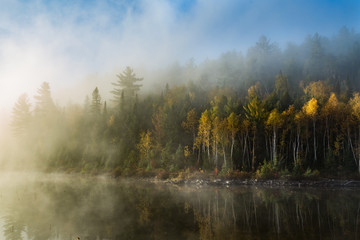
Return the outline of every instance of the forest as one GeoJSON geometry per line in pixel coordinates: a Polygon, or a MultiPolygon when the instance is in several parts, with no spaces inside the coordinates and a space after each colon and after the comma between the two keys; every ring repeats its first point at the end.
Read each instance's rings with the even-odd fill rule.
{"type": "Polygon", "coordinates": [[[171,173],[205,171],[225,176],[233,174],[258,173],[265,177],[277,177],[285,175],[309,175],[328,174],[332,176],[357,176],[360,171],[360,34],[343,26],[335,36],[327,37],[317,33],[306,36],[301,43],[290,43],[284,48],[262,35],[255,44],[244,53],[235,50],[224,53],[216,59],[205,60],[197,65],[193,58],[184,64],[174,64],[164,68],[158,76],[158,89],[144,91],[141,84],[146,81],[130,66],[113,78],[111,99],[102,99],[101,86],[93,86],[93,90],[82,104],[73,103],[61,107],[53,102],[51,84],[43,82],[33,99],[24,92],[13,106],[11,126],[18,148],[12,157],[16,157],[23,167],[31,161],[36,168],[48,171],[63,171],[89,173],[112,173],[117,176],[160,171],[171,173]]]}

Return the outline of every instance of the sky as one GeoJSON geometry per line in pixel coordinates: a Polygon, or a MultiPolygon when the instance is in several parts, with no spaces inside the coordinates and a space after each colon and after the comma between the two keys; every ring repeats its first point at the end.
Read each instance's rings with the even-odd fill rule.
{"type": "MultiPolygon", "coordinates": [[[[182,63],[193,57],[196,62],[216,58],[225,52],[235,50],[245,53],[250,46],[254,45],[261,35],[265,35],[272,41],[277,42],[282,48],[288,42],[301,43],[306,35],[317,33],[327,36],[335,35],[341,27],[345,26],[358,32],[360,27],[360,0],[337,0],[263,0],[193,0],[117,0],[64,0],[60,1],[44,0],[0,0],[0,116],[3,122],[6,115],[22,93],[27,93],[31,99],[42,82],[48,81],[54,92],[71,92],[70,90],[86,84],[93,88],[92,81],[100,76],[116,79],[115,74],[120,72],[128,65],[136,68],[159,68],[168,66],[177,61],[182,63]]],[[[54,93],[55,102],[61,102],[62,95],[54,93]]]]}

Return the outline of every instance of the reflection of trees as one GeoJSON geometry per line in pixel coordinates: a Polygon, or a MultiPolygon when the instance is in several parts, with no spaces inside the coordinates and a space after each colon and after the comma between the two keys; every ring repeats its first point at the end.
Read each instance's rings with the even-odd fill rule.
{"type": "Polygon", "coordinates": [[[359,227],[359,204],[360,194],[353,192],[343,192],[337,197],[330,191],[318,192],[309,190],[308,193],[297,191],[266,189],[258,189],[244,188],[235,192],[224,189],[214,191],[210,189],[204,192],[193,192],[190,203],[185,203],[185,209],[189,209],[188,204],[192,207],[194,212],[194,216],[199,228],[200,239],[254,239],[254,236],[261,236],[267,239],[297,239],[344,238],[349,239],[354,238],[358,231],[359,227]]]}
{"type": "Polygon", "coordinates": [[[76,181],[44,182],[17,188],[13,190],[0,190],[8,193],[1,201],[0,207],[6,206],[6,213],[3,217],[3,232],[6,239],[21,239],[23,235],[30,239],[71,239],[78,235],[85,239],[200,239],[318,239],[322,238],[345,239],[353,239],[359,236],[360,207],[359,203],[360,193],[353,191],[330,191],[308,190],[304,192],[300,190],[260,189],[242,187],[230,189],[209,187],[200,189],[135,182],[131,183],[76,179],[76,181]]]}

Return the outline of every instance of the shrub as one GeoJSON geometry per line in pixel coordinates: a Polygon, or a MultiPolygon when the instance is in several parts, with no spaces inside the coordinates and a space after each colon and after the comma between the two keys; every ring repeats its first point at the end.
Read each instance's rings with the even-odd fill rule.
{"type": "Polygon", "coordinates": [[[287,179],[292,177],[292,176],[288,169],[286,167],[284,170],[280,171],[280,178],[282,178],[287,179]]]}
{"type": "Polygon", "coordinates": [[[301,176],[304,172],[302,165],[301,159],[297,159],[295,162],[294,167],[292,172],[293,176],[301,176]]]}
{"type": "Polygon", "coordinates": [[[306,179],[307,178],[314,179],[319,177],[320,173],[318,170],[314,170],[313,172],[310,168],[307,168],[307,169],[303,175],[306,179]]]}
{"type": "Polygon", "coordinates": [[[256,178],[265,179],[271,179],[276,177],[276,172],[274,167],[271,162],[268,162],[265,160],[263,165],[256,171],[256,178]]]}
{"type": "Polygon", "coordinates": [[[160,169],[156,176],[158,179],[164,180],[169,178],[169,172],[163,169],[160,169]]]}
{"type": "Polygon", "coordinates": [[[121,175],[125,177],[130,177],[135,175],[135,173],[134,169],[129,168],[125,168],[122,172],[122,173],[121,175]]]}

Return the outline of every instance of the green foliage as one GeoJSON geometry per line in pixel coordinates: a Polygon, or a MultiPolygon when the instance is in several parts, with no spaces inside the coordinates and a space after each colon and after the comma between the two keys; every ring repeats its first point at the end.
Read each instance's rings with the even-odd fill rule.
{"type": "Polygon", "coordinates": [[[295,176],[301,176],[304,172],[301,159],[297,159],[294,165],[292,173],[295,176]]]}
{"type": "Polygon", "coordinates": [[[112,83],[115,87],[113,91],[111,91],[114,97],[113,100],[117,105],[118,106],[125,103],[129,104],[134,102],[136,95],[140,89],[142,85],[136,83],[143,80],[143,78],[137,78],[136,75],[131,67],[127,66],[125,70],[121,73],[117,75],[118,79],[116,82],[112,83]]]}
{"type": "Polygon", "coordinates": [[[292,176],[290,172],[286,167],[285,169],[279,172],[279,174],[280,178],[284,179],[288,179],[292,176]]]}
{"type": "Polygon", "coordinates": [[[263,164],[256,172],[256,178],[265,179],[272,179],[277,177],[275,169],[272,163],[265,160],[263,164]]]}
{"type": "Polygon", "coordinates": [[[303,175],[305,178],[314,179],[318,178],[320,174],[321,173],[317,170],[311,170],[309,167],[304,173],[303,175]]]}

